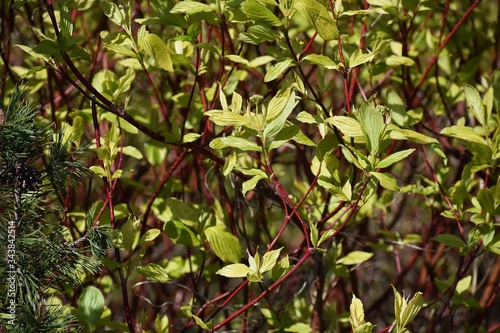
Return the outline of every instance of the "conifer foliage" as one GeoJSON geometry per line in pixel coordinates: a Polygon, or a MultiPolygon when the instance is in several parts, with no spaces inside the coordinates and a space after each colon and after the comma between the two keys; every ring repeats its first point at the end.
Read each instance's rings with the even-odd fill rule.
{"type": "MultiPolygon", "coordinates": [[[[70,242],[63,225],[63,210],[60,203],[70,185],[75,185],[82,181],[88,173],[87,169],[77,162],[76,156],[86,150],[77,143],[78,138],[63,128],[54,134],[49,123],[35,119],[40,107],[27,102],[23,90],[18,87],[3,106],[0,119],[0,140],[2,148],[0,152],[0,241],[0,277],[2,288],[0,292],[1,311],[0,328],[12,332],[67,332],[76,330],[78,326],[76,319],[67,308],[67,304],[60,304],[63,297],[53,298],[54,294],[65,295],[65,288],[83,287],[81,278],[87,272],[98,273],[100,269],[99,257],[89,256],[86,252],[104,254],[104,249],[98,247],[107,241],[92,242],[87,240],[101,239],[104,234],[90,223],[88,232],[80,239],[70,242]]],[[[88,220],[92,220],[92,214],[88,214],[88,220]]]]}

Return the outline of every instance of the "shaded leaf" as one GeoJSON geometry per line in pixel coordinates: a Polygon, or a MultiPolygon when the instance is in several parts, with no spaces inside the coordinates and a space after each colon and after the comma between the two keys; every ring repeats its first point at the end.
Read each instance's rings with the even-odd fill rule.
{"type": "Polygon", "coordinates": [[[466,244],[462,239],[455,235],[451,234],[441,234],[431,238],[436,241],[444,244],[448,246],[460,248],[466,247],[466,244]]]}
{"type": "Polygon", "coordinates": [[[177,244],[178,243],[188,246],[198,246],[201,244],[199,240],[192,230],[187,227],[186,225],[181,222],[175,220],[171,220],[164,224],[164,231],[172,241],[177,244]]]}

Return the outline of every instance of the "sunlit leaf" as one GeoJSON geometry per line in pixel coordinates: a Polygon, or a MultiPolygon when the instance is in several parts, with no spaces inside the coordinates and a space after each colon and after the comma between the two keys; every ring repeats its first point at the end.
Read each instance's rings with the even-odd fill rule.
{"type": "Polygon", "coordinates": [[[289,58],[286,59],[275,64],[270,67],[266,74],[264,78],[264,82],[269,82],[274,80],[280,77],[288,68],[292,67],[293,63],[293,59],[289,58]]]}
{"type": "Polygon", "coordinates": [[[266,6],[255,0],[245,0],[241,5],[242,10],[248,17],[248,18],[257,22],[264,23],[277,27],[283,25],[283,22],[270,11],[266,6]]]}
{"type": "Polygon", "coordinates": [[[148,264],[136,267],[136,270],[147,279],[151,281],[166,282],[170,280],[165,268],[157,264],[153,263],[148,264]]]}
{"type": "Polygon", "coordinates": [[[181,13],[188,14],[194,14],[204,12],[210,12],[214,11],[214,9],[208,5],[203,3],[199,1],[195,1],[185,0],[184,1],[180,1],[174,6],[170,12],[170,13],[175,14],[181,13]]]}
{"type": "Polygon", "coordinates": [[[173,72],[173,65],[169,50],[167,46],[160,37],[153,33],[149,33],[138,41],[140,47],[152,58],[153,58],[160,67],[169,72],[173,72]]]}
{"type": "Polygon", "coordinates": [[[486,123],[486,119],[485,115],[484,108],[481,98],[477,90],[473,87],[467,84],[463,84],[463,88],[469,111],[470,111],[483,127],[486,123]]]}
{"type": "Polygon", "coordinates": [[[377,163],[376,168],[385,168],[390,166],[393,164],[402,160],[411,154],[416,150],[412,148],[411,149],[403,150],[404,151],[399,151],[390,155],[379,162],[377,163]]]}
{"type": "Polygon", "coordinates": [[[369,252],[359,251],[352,251],[345,256],[341,258],[336,261],[337,264],[350,265],[357,265],[369,260],[374,254],[369,252]]]}
{"type": "Polygon", "coordinates": [[[237,237],[233,235],[224,228],[220,226],[213,226],[215,227],[210,227],[204,230],[205,236],[206,236],[211,248],[218,257],[225,262],[237,263],[241,260],[242,256],[242,250],[240,242],[237,237]]]}
{"type": "Polygon", "coordinates": [[[396,192],[399,192],[399,188],[397,184],[396,179],[392,176],[386,173],[375,172],[373,171],[369,173],[376,178],[377,178],[381,186],[388,190],[396,192]]]}
{"type": "Polygon", "coordinates": [[[339,31],[337,25],[335,21],[324,5],[319,2],[315,0],[299,0],[294,3],[294,7],[305,17],[323,39],[328,41],[336,39],[339,37],[339,31]]]}
{"type": "Polygon", "coordinates": [[[229,278],[239,278],[241,277],[246,278],[248,274],[254,273],[256,272],[249,267],[243,264],[238,263],[236,264],[231,264],[226,266],[221,269],[220,269],[215,273],[229,278]]]}

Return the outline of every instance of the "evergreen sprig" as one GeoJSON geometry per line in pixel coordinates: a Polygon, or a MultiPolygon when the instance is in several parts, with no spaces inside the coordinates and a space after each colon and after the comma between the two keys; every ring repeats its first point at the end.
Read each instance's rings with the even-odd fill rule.
{"type": "Polygon", "coordinates": [[[36,120],[40,107],[26,101],[26,94],[22,89],[16,88],[0,115],[0,215],[0,254],[2,258],[0,262],[0,331],[5,328],[12,332],[68,332],[77,330],[75,318],[61,306],[54,306],[50,299],[65,293],[65,286],[78,286],[83,288],[83,278],[87,272],[94,274],[99,273],[101,265],[100,258],[89,254],[104,255],[106,250],[102,246],[109,246],[105,232],[99,230],[99,226],[91,227],[81,242],[68,242],[66,231],[62,223],[63,209],[57,202],[55,194],[61,199],[70,186],[79,185],[90,172],[78,160],[78,155],[84,153],[86,148],[75,141],[80,137],[66,127],[54,133],[48,123],[36,120]],[[11,315],[10,304],[15,304],[15,321],[11,315]]]}

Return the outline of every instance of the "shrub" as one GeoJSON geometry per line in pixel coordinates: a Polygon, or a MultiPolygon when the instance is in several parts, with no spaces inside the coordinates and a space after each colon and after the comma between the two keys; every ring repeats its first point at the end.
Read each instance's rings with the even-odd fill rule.
{"type": "MultiPolygon", "coordinates": [[[[339,331],[492,332],[499,329],[498,311],[500,237],[498,232],[500,191],[498,186],[500,77],[498,43],[498,3],[419,0],[325,1],[321,0],[139,1],[16,1],[2,12],[2,40],[4,79],[0,88],[3,96],[10,96],[19,80],[26,80],[27,98],[41,103],[37,125],[41,134],[27,135],[24,144],[2,135],[2,158],[2,184],[11,189],[1,200],[15,200],[15,181],[6,180],[22,159],[24,176],[34,180],[16,187],[37,200],[36,223],[29,224],[50,247],[39,254],[53,254],[62,246],[75,256],[57,271],[40,258],[41,279],[33,281],[40,291],[30,304],[65,303],[86,331],[146,332],[235,331],[335,332],[339,331]],[[48,122],[58,130],[60,162],[53,164],[48,122]],[[77,271],[81,285],[73,288],[64,280],[77,271]],[[38,213],[38,207],[53,207],[57,201],[63,212],[38,213]],[[84,181],[78,188],[67,187],[68,176],[84,181]],[[91,179],[84,179],[79,161],[93,172],[91,179]],[[76,157],[84,141],[91,152],[76,157]],[[22,158],[13,150],[23,147],[31,150],[22,158]],[[53,192],[32,191],[32,182],[53,192]],[[101,274],[94,273],[103,253],[101,274]]],[[[11,96],[0,122],[0,136],[15,119],[8,111],[14,100],[11,96]]],[[[17,219],[10,202],[1,210],[3,224],[17,219]]],[[[16,295],[22,301],[27,293],[22,287],[16,295]]],[[[7,301],[3,302],[3,313],[8,315],[7,301]]]]}

